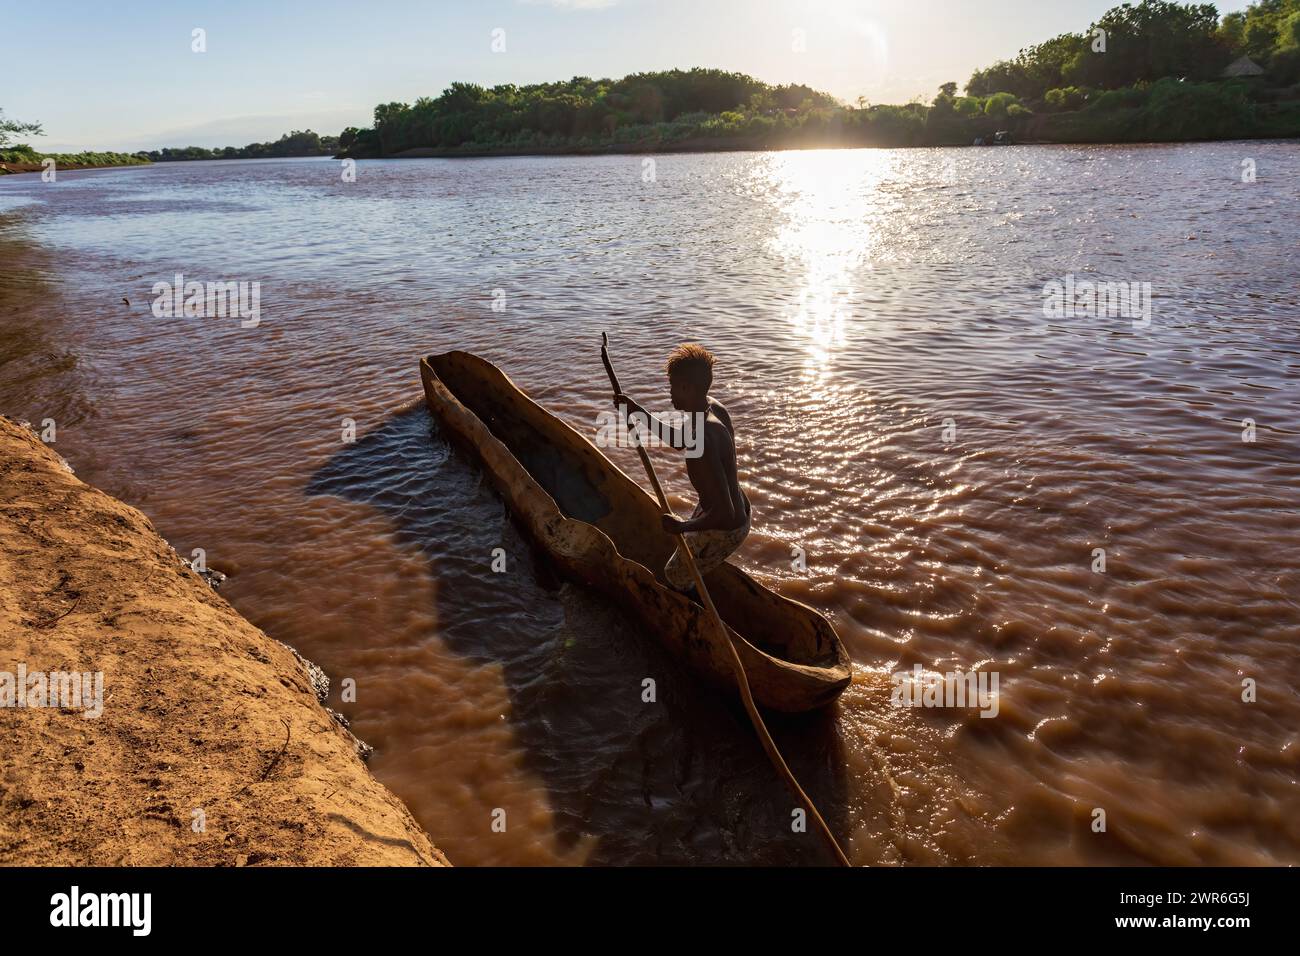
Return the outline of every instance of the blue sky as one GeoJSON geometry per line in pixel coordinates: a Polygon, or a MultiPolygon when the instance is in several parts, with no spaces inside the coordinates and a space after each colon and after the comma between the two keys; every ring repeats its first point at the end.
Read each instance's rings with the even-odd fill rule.
{"type": "MultiPolygon", "coordinates": [[[[581,75],[613,77],[651,68],[710,66],[747,72],[769,82],[803,82],[851,101],[861,94],[874,102],[904,102],[951,79],[962,85],[973,70],[1066,30],[1080,30],[1117,0],[422,0],[130,0],[47,3],[0,0],[0,58],[6,79],[0,89],[0,106],[9,118],[41,121],[47,134],[31,142],[50,151],[153,148],[164,145],[237,145],[274,138],[294,127],[335,134],[346,125],[368,125],[375,104],[435,95],[453,80],[519,84],[581,75]],[[206,30],[207,52],[191,51],[193,29],[206,30]],[[505,52],[491,50],[492,30],[505,30],[505,52]],[[794,51],[795,30],[802,30],[806,52],[794,51]]],[[[1220,13],[1245,8],[1247,0],[1219,2],[1220,13]]]]}

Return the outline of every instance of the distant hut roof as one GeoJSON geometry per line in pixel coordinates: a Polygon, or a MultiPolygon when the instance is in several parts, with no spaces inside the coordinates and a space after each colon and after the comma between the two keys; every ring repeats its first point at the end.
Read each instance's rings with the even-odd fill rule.
{"type": "Polygon", "coordinates": [[[1264,75],[1265,71],[1248,56],[1243,55],[1224,69],[1221,75],[1225,77],[1260,76],[1264,75]]]}

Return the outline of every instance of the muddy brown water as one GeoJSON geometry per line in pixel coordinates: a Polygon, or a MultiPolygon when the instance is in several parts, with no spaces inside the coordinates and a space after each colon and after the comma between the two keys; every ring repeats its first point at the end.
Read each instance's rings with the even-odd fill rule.
{"type": "MultiPolygon", "coordinates": [[[[598,335],[609,330],[624,387],[652,408],[665,409],[662,357],[677,340],[702,340],[718,353],[717,393],[732,412],[755,529],[736,559],[759,579],[831,616],[857,664],[854,683],[830,712],[773,721],[779,743],[857,863],[1300,863],[1298,636],[1300,569],[1299,147],[1285,142],[1154,147],[794,152],[659,156],[649,183],[640,157],[361,162],[354,184],[329,160],[175,164],[0,181],[0,412],[56,424],[56,446],[86,479],[144,510],[173,545],[231,575],[222,592],[253,622],[321,664],[334,678],[333,702],[377,750],[372,765],[457,864],[824,863],[815,835],[791,832],[790,804],[738,709],[706,694],[620,609],[561,582],[529,551],[479,472],[444,441],[420,402],[419,355],[459,347],[492,359],[537,400],[593,438],[607,399],[598,335]],[[180,272],[192,280],[260,281],[260,320],[155,317],[153,287],[180,272]],[[997,713],[891,705],[891,674],[918,665],[936,674],[975,668],[998,675],[997,713]],[[1070,277],[1151,284],[1150,325],[1112,316],[1044,316],[1043,286],[1070,277]],[[356,681],[356,702],[338,701],[343,678],[356,681]],[[645,677],[657,679],[658,702],[641,701],[645,677]],[[491,571],[494,548],[508,555],[505,574],[491,571]],[[1257,163],[1256,182],[1240,181],[1245,158],[1257,163]]],[[[691,505],[683,470],[656,453],[677,506],[691,505]]],[[[638,478],[636,457],[618,448],[610,454],[638,478]]]]}

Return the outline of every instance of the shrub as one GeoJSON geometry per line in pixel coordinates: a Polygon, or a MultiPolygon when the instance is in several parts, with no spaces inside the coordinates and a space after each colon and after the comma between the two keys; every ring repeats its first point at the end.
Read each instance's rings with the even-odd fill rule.
{"type": "Polygon", "coordinates": [[[1254,128],[1256,106],[1245,98],[1240,85],[1217,83],[1193,83],[1164,79],[1154,84],[1143,112],[1146,127],[1157,139],[1190,139],[1221,138],[1249,134],[1254,128]]]}
{"type": "Polygon", "coordinates": [[[1104,112],[1122,109],[1136,108],[1142,106],[1148,98],[1149,91],[1139,86],[1104,91],[1090,100],[1088,109],[1104,112]]]}
{"type": "Polygon", "coordinates": [[[1007,115],[1009,108],[1017,103],[1016,95],[1006,92],[999,92],[988,97],[984,106],[984,113],[991,117],[999,117],[1007,115]]]}
{"type": "Polygon", "coordinates": [[[1044,97],[1044,101],[1050,111],[1056,112],[1079,109],[1085,102],[1088,96],[1084,90],[1076,86],[1065,87],[1048,90],[1044,97]]]}

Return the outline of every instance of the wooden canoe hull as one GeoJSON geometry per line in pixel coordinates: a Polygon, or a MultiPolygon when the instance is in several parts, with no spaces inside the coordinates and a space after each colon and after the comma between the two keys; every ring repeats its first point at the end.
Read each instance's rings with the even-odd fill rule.
{"type": "MultiPolygon", "coordinates": [[[[657,578],[676,541],[659,528],[659,504],[582,435],[536,404],[492,363],[459,350],[421,359],[421,376],[429,408],[450,438],[472,454],[533,543],[549,555],[561,573],[598,591],[648,626],[674,656],[714,687],[737,692],[729,654],[705,610],[657,578]]],[[[831,624],[812,608],[771,591],[729,562],[710,572],[705,579],[715,604],[728,625],[757,703],[771,710],[802,713],[834,701],[852,679],[849,657],[831,624]]]]}

